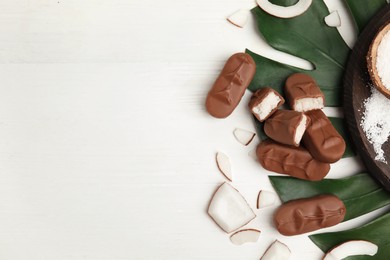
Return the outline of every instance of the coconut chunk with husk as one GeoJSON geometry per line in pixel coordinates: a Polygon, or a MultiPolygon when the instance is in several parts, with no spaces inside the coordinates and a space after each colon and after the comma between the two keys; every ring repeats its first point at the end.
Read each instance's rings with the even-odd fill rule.
{"type": "Polygon", "coordinates": [[[283,97],[275,90],[271,88],[266,87],[259,90],[255,92],[252,96],[248,106],[253,115],[261,122],[265,121],[268,118],[282,105],[283,105],[285,101],[283,97]]]}
{"type": "Polygon", "coordinates": [[[262,190],[260,190],[260,191],[257,198],[257,209],[258,209],[274,205],[277,199],[277,197],[275,193],[273,192],[262,190]]]}
{"type": "Polygon", "coordinates": [[[231,242],[236,245],[241,245],[247,243],[254,243],[258,241],[261,232],[259,231],[261,230],[251,229],[242,229],[244,230],[240,230],[232,234],[230,237],[231,242]]]}
{"type": "Polygon", "coordinates": [[[259,7],[269,14],[280,18],[290,18],[298,16],[302,14],[309,8],[312,3],[312,0],[298,0],[294,5],[286,6],[277,5],[270,2],[270,0],[258,0],[256,1],[259,7]]]}
{"type": "Polygon", "coordinates": [[[217,152],[216,157],[216,161],[218,168],[223,175],[230,181],[232,181],[232,174],[231,165],[229,157],[225,154],[221,152],[217,152]]]}
{"type": "Polygon", "coordinates": [[[249,10],[240,9],[229,16],[227,19],[229,22],[238,27],[243,28],[246,24],[247,23],[250,12],[249,10]]]}
{"type": "Polygon", "coordinates": [[[256,134],[254,132],[238,128],[236,128],[233,133],[237,141],[246,146],[250,144],[251,140],[252,141],[256,134]]]}
{"type": "Polygon", "coordinates": [[[244,197],[233,187],[229,184],[225,182],[217,189],[213,196],[209,205],[208,212],[210,216],[216,223],[219,226],[227,233],[230,233],[242,227],[248,223],[256,217],[255,213],[253,211],[248,204],[244,197]]]}
{"type": "Polygon", "coordinates": [[[338,245],[330,250],[326,254],[323,258],[323,260],[341,260],[347,257],[351,256],[366,255],[373,256],[377,253],[378,249],[377,245],[371,242],[363,240],[351,240],[338,245]]]}
{"type": "Polygon", "coordinates": [[[340,27],[341,25],[341,20],[338,12],[336,11],[334,11],[329,14],[329,15],[324,18],[325,23],[330,27],[340,27]]]}
{"type": "Polygon", "coordinates": [[[301,112],[305,112],[313,110],[322,109],[325,105],[325,99],[324,95],[314,79],[307,74],[303,73],[295,73],[288,77],[286,81],[284,91],[285,89],[286,98],[291,108],[296,111],[301,112]]]}
{"type": "Polygon", "coordinates": [[[291,252],[289,248],[284,244],[277,240],[275,240],[275,242],[270,245],[272,246],[269,247],[261,258],[261,260],[286,260],[290,258],[291,252]]]}

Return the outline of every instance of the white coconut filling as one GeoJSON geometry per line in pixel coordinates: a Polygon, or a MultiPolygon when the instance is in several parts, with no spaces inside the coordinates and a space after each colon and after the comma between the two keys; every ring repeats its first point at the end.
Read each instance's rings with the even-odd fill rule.
{"type": "Polygon", "coordinates": [[[272,110],[276,108],[281,100],[280,97],[273,92],[270,92],[257,106],[253,107],[252,111],[261,119],[259,120],[264,120],[272,111],[272,110]]]}
{"type": "Polygon", "coordinates": [[[214,195],[211,202],[209,206],[208,213],[221,228],[228,233],[234,231],[243,226],[256,217],[253,211],[249,206],[247,202],[237,190],[227,183],[220,186],[214,195]]]}
{"type": "Polygon", "coordinates": [[[300,112],[304,112],[312,110],[321,109],[324,107],[323,97],[318,97],[316,98],[305,98],[299,99],[295,101],[294,110],[300,112]]]}
{"type": "Polygon", "coordinates": [[[295,134],[294,141],[298,146],[302,138],[304,133],[305,133],[307,121],[307,116],[305,115],[303,115],[302,119],[297,128],[295,134]]]}

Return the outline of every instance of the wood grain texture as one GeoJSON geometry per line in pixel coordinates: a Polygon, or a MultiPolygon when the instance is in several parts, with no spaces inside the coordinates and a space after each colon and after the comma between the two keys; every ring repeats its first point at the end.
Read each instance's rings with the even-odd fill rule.
{"type": "MultiPolygon", "coordinates": [[[[258,218],[249,224],[247,228],[259,228],[262,232],[258,243],[238,247],[231,244],[229,237],[216,226],[205,212],[213,191],[224,181],[215,164],[215,152],[219,150],[230,156],[234,174],[234,186],[240,190],[254,209],[259,189],[272,190],[266,172],[248,154],[257,144],[257,139],[248,147],[244,147],[235,140],[232,132],[237,127],[254,130],[252,119],[246,108],[251,93],[245,93],[242,103],[227,120],[217,120],[207,115],[204,106],[205,97],[226,59],[233,53],[249,48],[291,63],[298,62],[292,57],[266,48],[255,30],[254,20],[241,30],[229,24],[224,18],[237,9],[253,7],[253,1],[221,0],[180,1],[122,0],[0,0],[0,260],[47,260],[220,259],[258,259],[273,240],[278,239],[289,245],[293,252],[292,259],[319,259],[322,253],[306,236],[286,238],[276,233],[272,225],[271,218],[275,207],[256,211],[258,218]]],[[[332,167],[329,177],[337,178],[358,172],[362,167],[357,159],[342,159],[332,167]]],[[[354,227],[382,213],[385,209],[329,229],[333,231],[354,227]]]]}
{"type": "MultiPolygon", "coordinates": [[[[344,82],[344,104],[347,122],[349,128],[354,142],[358,152],[365,163],[369,172],[390,191],[390,167],[388,164],[375,160],[376,154],[372,144],[368,140],[361,126],[361,123],[364,111],[364,101],[371,95],[370,86],[372,83],[367,67],[367,55],[372,41],[380,28],[389,23],[390,19],[390,4],[376,15],[362,32],[350,56],[347,67],[344,82]]],[[[385,155],[390,154],[390,145],[387,141],[382,147],[385,155]]]]}

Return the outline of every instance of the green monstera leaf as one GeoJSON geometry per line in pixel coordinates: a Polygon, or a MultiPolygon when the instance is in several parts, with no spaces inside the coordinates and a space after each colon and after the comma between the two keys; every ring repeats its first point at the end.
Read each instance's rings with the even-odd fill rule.
{"type": "MultiPolygon", "coordinates": [[[[329,117],[330,120],[335,128],[340,134],[342,136],[346,143],[346,149],[343,155],[343,158],[346,158],[356,156],[356,154],[353,148],[353,144],[352,143],[345,124],[345,120],[342,119],[344,118],[329,117]]],[[[264,140],[268,138],[263,129],[264,127],[264,123],[260,122],[254,118],[254,122],[256,130],[259,136],[260,140],[264,140]]]]}
{"type": "Polygon", "coordinates": [[[297,179],[296,178],[280,176],[268,176],[272,184],[282,201],[285,202],[292,200],[311,197],[322,194],[329,193],[338,196],[345,204],[347,211],[344,221],[355,218],[372,211],[390,204],[390,194],[378,184],[367,174],[364,173],[341,179],[325,179],[321,181],[315,182],[297,179]]]}
{"type": "Polygon", "coordinates": [[[358,31],[361,32],[364,28],[365,26],[374,14],[378,12],[387,2],[386,0],[369,0],[371,1],[363,0],[345,0],[354,18],[358,31]]]}
{"type": "Polygon", "coordinates": [[[350,240],[366,240],[372,242],[378,246],[378,251],[376,255],[372,256],[351,256],[345,259],[352,260],[385,260],[390,258],[390,211],[384,215],[360,227],[346,231],[327,233],[313,235],[309,237],[323,252],[326,252],[337,245],[350,240]]]}
{"type": "MultiPolygon", "coordinates": [[[[336,29],[328,26],[324,23],[324,19],[329,13],[328,9],[322,0],[315,0],[307,11],[301,15],[290,19],[283,19],[270,15],[258,7],[251,10],[255,18],[260,32],[271,46],[276,49],[299,57],[307,60],[313,64],[315,69],[311,71],[306,71],[268,59],[247,50],[257,64],[257,70],[254,79],[249,87],[250,91],[255,91],[260,88],[265,86],[269,86],[276,89],[282,94],[282,87],[286,79],[290,74],[298,72],[303,72],[308,74],[315,78],[325,95],[327,106],[341,106],[342,94],[342,78],[345,66],[348,56],[350,50],[336,29]]],[[[274,0],[273,3],[280,5],[290,5],[295,4],[296,0],[274,0]]]]}

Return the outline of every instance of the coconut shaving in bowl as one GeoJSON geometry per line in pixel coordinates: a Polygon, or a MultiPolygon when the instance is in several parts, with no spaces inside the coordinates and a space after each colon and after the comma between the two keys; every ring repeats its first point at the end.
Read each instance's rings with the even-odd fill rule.
{"type": "Polygon", "coordinates": [[[378,47],[376,66],[378,74],[385,88],[389,89],[390,91],[390,62],[389,58],[390,48],[390,31],[388,31],[383,38],[380,43],[378,47]]]}
{"type": "Polygon", "coordinates": [[[376,154],[375,160],[387,163],[385,155],[382,146],[389,138],[390,134],[390,100],[382,94],[373,86],[371,86],[371,96],[367,98],[364,102],[364,111],[361,123],[361,126],[366,135],[367,138],[372,145],[376,154]]]}

